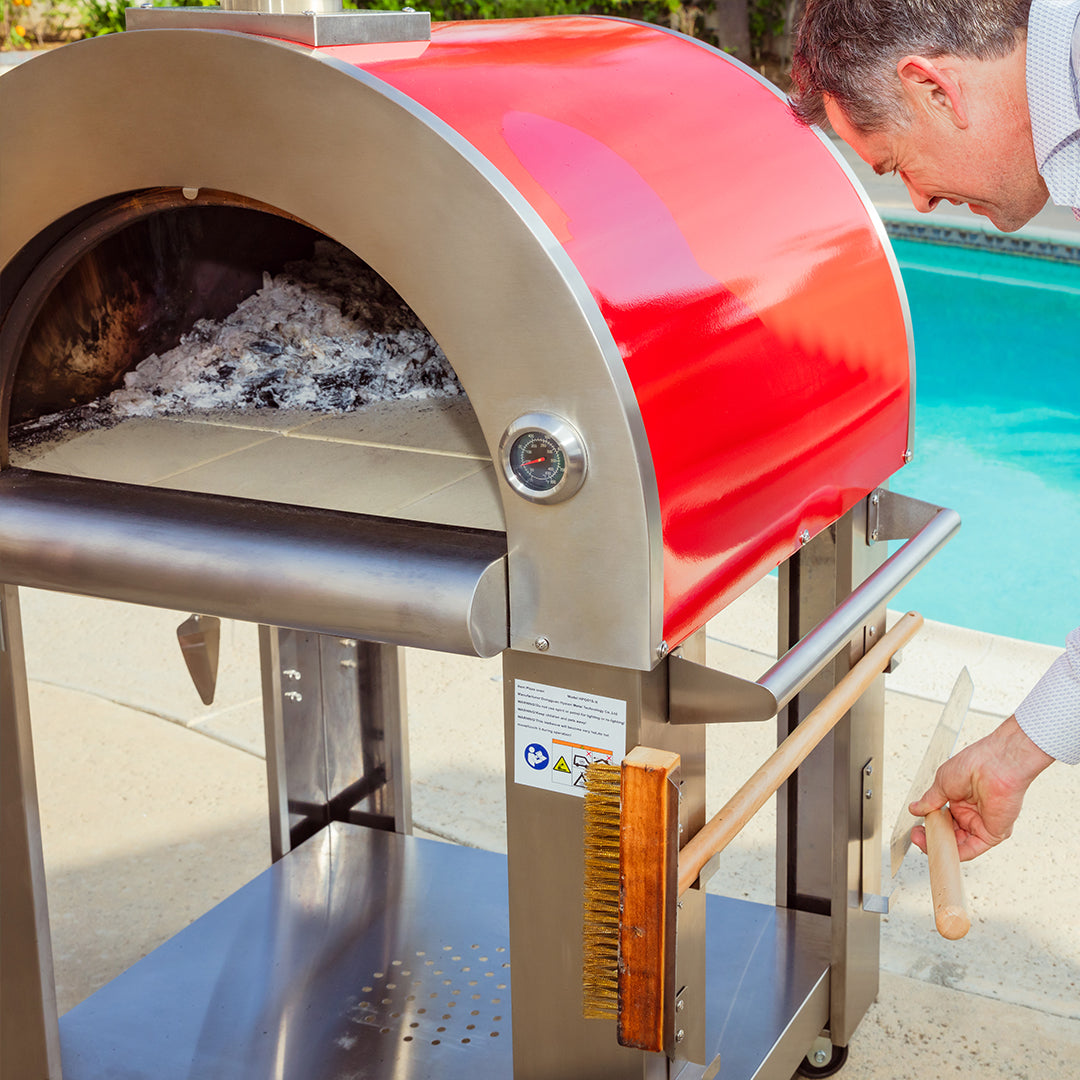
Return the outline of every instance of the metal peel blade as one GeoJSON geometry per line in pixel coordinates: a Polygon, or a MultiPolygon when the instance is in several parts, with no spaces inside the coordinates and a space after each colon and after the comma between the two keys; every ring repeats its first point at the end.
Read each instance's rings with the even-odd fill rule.
{"type": "Polygon", "coordinates": [[[916,822],[907,809],[908,805],[924,794],[931,785],[938,769],[950,756],[957,740],[973,696],[973,683],[966,666],[960,673],[931,737],[925,754],[916,772],[908,795],[893,830],[890,843],[891,875],[895,877],[911,844],[912,831],[916,822]]]}
{"type": "Polygon", "coordinates": [[[193,614],[177,628],[177,636],[187,668],[203,704],[210,705],[214,699],[218,666],[221,621],[217,617],[193,614]]]}

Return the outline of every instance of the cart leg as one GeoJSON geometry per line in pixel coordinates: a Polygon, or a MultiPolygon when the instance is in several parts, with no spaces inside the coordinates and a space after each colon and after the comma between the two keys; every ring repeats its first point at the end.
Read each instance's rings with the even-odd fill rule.
{"type": "MultiPolygon", "coordinates": [[[[865,792],[879,792],[883,742],[884,680],[880,677],[799,769],[792,781],[777,794],[777,904],[830,916],[832,928],[829,1035],[833,1044],[844,1047],[878,992],[880,917],[861,908],[864,894],[879,891],[881,828],[880,798],[870,799],[865,792]],[[874,770],[873,783],[865,784],[867,766],[874,770]]],[[[864,501],[809,543],[780,569],[779,647],[783,652],[831,611],[886,558],[887,544],[867,545],[864,501]]],[[[778,736],[784,738],[884,632],[884,607],[872,616],[843,651],[778,716],[778,736]]]]}
{"type": "MultiPolygon", "coordinates": [[[[681,754],[680,824],[686,837],[704,824],[704,727],[667,724],[667,665],[646,673],[510,651],[504,654],[506,776],[511,972],[515,1080],[558,1080],[581,1077],[593,1080],[668,1080],[686,1060],[702,1062],[705,1052],[704,892],[692,888],[682,899],[678,916],[676,976],[681,1003],[673,1058],[618,1045],[615,1020],[584,1020],[582,1014],[583,800],[570,791],[580,770],[576,759],[588,754],[575,743],[588,742],[594,748],[611,750],[615,762],[637,744],[672,750],[681,754]],[[565,710],[610,710],[625,717],[625,727],[610,741],[561,733],[565,710]],[[555,772],[564,759],[563,785],[553,778],[533,783],[530,767],[539,775],[555,772]],[[544,753],[525,756],[537,741],[545,746],[544,753]],[[544,735],[524,734],[543,729],[544,735]]],[[[693,659],[703,658],[704,634],[686,644],[693,659]]]]}
{"type": "Polygon", "coordinates": [[[61,1079],[58,1021],[41,837],[18,592],[14,586],[0,586],[0,884],[0,1079],[34,1078],[61,1079]]]}

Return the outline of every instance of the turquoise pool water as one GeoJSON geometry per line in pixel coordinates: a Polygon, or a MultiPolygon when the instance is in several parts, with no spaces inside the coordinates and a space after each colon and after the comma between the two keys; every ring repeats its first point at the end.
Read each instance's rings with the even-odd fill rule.
{"type": "Polygon", "coordinates": [[[928,618],[1033,641],[1061,645],[1067,632],[1080,622],[1080,522],[1080,264],[897,239],[893,242],[908,293],[915,336],[917,381],[915,457],[892,481],[892,489],[956,509],[964,520],[960,533],[890,606],[918,609],[928,618]]]}

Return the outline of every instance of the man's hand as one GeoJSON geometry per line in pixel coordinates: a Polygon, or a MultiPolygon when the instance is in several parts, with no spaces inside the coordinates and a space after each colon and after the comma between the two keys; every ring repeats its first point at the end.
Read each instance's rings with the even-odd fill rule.
{"type": "MultiPolygon", "coordinates": [[[[971,860],[1010,837],[1029,784],[1055,760],[1039,748],[1020,728],[1014,717],[1010,717],[988,736],[970,745],[941,766],[930,789],[909,807],[911,814],[920,817],[949,803],[953,819],[961,862],[971,860]]],[[[918,825],[912,832],[912,840],[922,851],[926,851],[925,829],[918,825]]]]}

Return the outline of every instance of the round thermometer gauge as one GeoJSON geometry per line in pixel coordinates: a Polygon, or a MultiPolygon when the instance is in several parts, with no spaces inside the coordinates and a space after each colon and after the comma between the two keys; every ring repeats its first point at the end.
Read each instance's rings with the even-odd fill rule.
{"type": "Polygon", "coordinates": [[[559,502],[569,498],[579,490],[585,478],[587,464],[584,444],[576,430],[566,421],[551,414],[533,413],[518,418],[506,430],[500,444],[500,454],[505,475],[510,484],[518,494],[530,501],[548,503],[559,502]]]}

